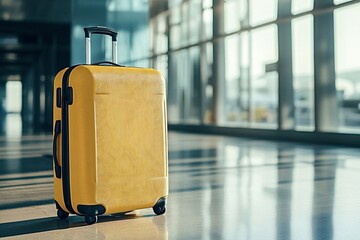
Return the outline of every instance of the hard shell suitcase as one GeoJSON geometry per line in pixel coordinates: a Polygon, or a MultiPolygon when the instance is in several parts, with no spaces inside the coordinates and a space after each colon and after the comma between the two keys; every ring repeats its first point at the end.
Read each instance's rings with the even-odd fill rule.
{"type": "Polygon", "coordinates": [[[116,64],[116,41],[117,33],[107,28],[101,27],[85,28],[86,50],[86,64],[72,66],[62,70],[56,75],[54,82],[53,148],[54,172],[54,196],[59,218],[65,218],[71,213],[85,216],[87,224],[96,223],[98,215],[132,211],[133,210],[152,207],[156,214],[164,214],[168,188],[167,129],[165,82],[160,73],[154,69],[150,69],[120,66],[116,64]],[[102,62],[112,65],[90,64],[90,39],[92,34],[100,34],[111,35],[113,42],[113,62],[102,62]]]}

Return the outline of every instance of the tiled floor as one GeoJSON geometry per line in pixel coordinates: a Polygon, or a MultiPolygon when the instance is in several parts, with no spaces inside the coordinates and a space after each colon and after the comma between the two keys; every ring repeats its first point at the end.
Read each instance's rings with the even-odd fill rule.
{"type": "Polygon", "coordinates": [[[169,136],[169,146],[170,196],[168,200],[167,213],[163,216],[155,216],[150,209],[133,212],[125,216],[104,216],[99,218],[99,223],[89,226],[85,225],[82,217],[71,216],[66,220],[57,220],[52,197],[52,181],[51,136],[43,135],[16,137],[0,137],[0,237],[10,237],[14,239],[180,239],[320,239],[360,239],[360,149],[273,142],[216,136],[183,134],[171,132],[169,136]]]}

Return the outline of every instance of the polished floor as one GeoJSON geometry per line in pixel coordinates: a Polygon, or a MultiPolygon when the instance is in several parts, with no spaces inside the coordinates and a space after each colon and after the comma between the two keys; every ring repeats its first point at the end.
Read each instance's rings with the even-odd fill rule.
{"type": "Polygon", "coordinates": [[[183,239],[300,239],[337,239],[341,240],[360,239],[360,149],[256,140],[206,135],[197,135],[169,132],[169,160],[170,192],[166,215],[156,217],[149,209],[132,212],[124,216],[102,216],[96,225],[86,226],[82,217],[70,216],[68,220],[57,220],[53,201],[52,176],[51,135],[0,136],[0,237],[9,237],[13,239],[183,239]]]}

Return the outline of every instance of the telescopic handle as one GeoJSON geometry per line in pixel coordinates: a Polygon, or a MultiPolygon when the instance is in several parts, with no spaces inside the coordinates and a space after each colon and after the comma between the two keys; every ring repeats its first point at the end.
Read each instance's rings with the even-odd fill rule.
{"type": "Polygon", "coordinates": [[[101,26],[97,26],[95,27],[88,27],[84,28],[85,34],[85,39],[86,53],[85,51],[86,64],[91,64],[91,35],[94,34],[99,34],[108,35],[112,37],[112,61],[113,63],[117,63],[117,35],[118,33],[114,30],[101,26]]]}

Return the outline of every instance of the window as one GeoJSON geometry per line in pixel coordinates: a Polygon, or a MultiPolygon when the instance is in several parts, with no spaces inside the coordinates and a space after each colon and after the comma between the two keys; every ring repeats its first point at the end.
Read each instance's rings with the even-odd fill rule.
{"type": "Polygon", "coordinates": [[[224,101],[225,121],[228,122],[239,122],[241,117],[239,96],[240,84],[240,53],[239,49],[240,43],[239,34],[235,34],[225,38],[225,93],[224,97],[225,97],[224,101]]]}
{"type": "MultiPolygon", "coordinates": [[[[167,32],[166,25],[167,20],[167,15],[163,14],[159,14],[156,19],[156,21],[154,27],[155,32],[154,35],[154,52],[157,54],[161,53],[165,53],[168,49],[168,40],[166,32],[167,32]]],[[[146,39],[145,35],[142,39],[146,40],[146,39]]]]}
{"type": "Polygon", "coordinates": [[[295,127],[299,130],[314,130],[314,76],[313,55],[314,57],[313,48],[313,18],[311,14],[303,17],[292,20],[292,47],[293,81],[294,93],[295,115],[295,127]]]}
{"type": "Polygon", "coordinates": [[[200,63],[201,63],[202,93],[202,113],[203,123],[208,124],[214,123],[213,122],[214,115],[213,108],[213,71],[212,73],[213,65],[213,44],[211,43],[207,43],[203,45],[202,44],[201,55],[201,59],[200,63]]]}
{"type": "Polygon", "coordinates": [[[335,33],[335,61],[336,83],[339,111],[339,131],[351,131],[356,130],[360,131],[360,63],[359,59],[360,53],[360,49],[359,45],[360,41],[360,30],[359,26],[360,18],[360,4],[357,4],[341,8],[334,11],[335,33]]]}
{"type": "Polygon", "coordinates": [[[200,93],[201,86],[200,63],[200,46],[195,46],[190,48],[189,47],[188,69],[188,80],[184,79],[187,83],[187,86],[185,100],[189,100],[185,106],[184,113],[184,118],[185,122],[190,123],[196,123],[194,124],[200,123],[201,115],[200,117],[201,101],[201,91],[200,93]]]}
{"type": "Polygon", "coordinates": [[[251,103],[251,126],[258,128],[276,128],[277,126],[278,93],[278,76],[277,72],[272,70],[271,65],[276,64],[278,60],[277,49],[277,28],[275,24],[251,31],[251,69],[250,73],[251,83],[250,99],[251,103]]]}
{"type": "Polygon", "coordinates": [[[240,29],[239,7],[238,4],[239,4],[238,0],[226,0],[224,4],[224,29],[225,33],[228,33],[236,31],[240,29]]]}
{"type": "Polygon", "coordinates": [[[198,45],[187,50],[176,51],[171,57],[170,78],[172,79],[169,83],[168,87],[170,94],[168,94],[168,110],[169,122],[190,123],[195,124],[200,123],[201,93],[200,91],[201,87],[200,64],[200,48],[198,45]]]}
{"type": "Polygon", "coordinates": [[[204,40],[209,39],[212,37],[213,33],[213,11],[210,7],[210,9],[205,9],[203,12],[203,16],[202,20],[203,28],[202,39],[204,40]]]}
{"type": "Polygon", "coordinates": [[[5,116],[5,124],[6,136],[21,136],[22,132],[22,126],[21,113],[20,115],[22,108],[22,82],[20,81],[8,81],[6,84],[6,95],[5,110],[7,113],[5,116]]]}
{"type": "MultiPolygon", "coordinates": [[[[152,33],[152,55],[148,58],[153,61],[153,66],[162,71],[168,71],[168,108],[170,124],[211,124],[223,126],[268,129],[279,129],[279,74],[285,74],[281,78],[289,88],[293,87],[293,97],[283,93],[282,98],[291,100],[291,106],[281,102],[283,117],[291,129],[294,120],[296,131],[323,131],[360,132],[360,27],[360,2],[351,0],[331,0],[326,4],[320,4],[314,9],[315,0],[291,0],[287,1],[271,0],[168,0],[168,9],[158,13],[159,8],[150,14],[152,33]],[[287,46],[280,50],[292,49],[286,54],[281,54],[284,59],[291,57],[292,71],[278,71],[279,66],[278,55],[278,36],[287,46]],[[325,46],[320,38],[315,39],[314,26],[324,28],[328,27],[324,34],[319,32],[319,37],[323,37],[329,48],[323,56],[318,48],[325,46]],[[329,77],[323,74],[322,66],[331,67],[335,56],[336,89],[335,93],[333,74],[329,77]],[[331,114],[338,116],[338,121],[329,121],[329,130],[324,130],[331,114]],[[325,79],[331,86],[331,93],[320,83],[325,79]],[[334,29],[334,47],[327,39],[326,32],[332,38],[334,29]],[[278,16],[278,7],[287,11],[278,16]],[[315,114],[316,103],[322,110],[315,114]],[[323,102],[334,107],[321,107],[323,102]],[[315,96],[315,86],[319,86],[319,90],[315,96]],[[282,25],[280,35],[278,33],[278,26],[282,25]],[[315,83],[315,70],[319,77],[315,83]],[[169,16],[169,26],[164,24],[169,16]],[[316,122],[320,125],[315,129],[316,122]],[[314,57],[319,59],[314,63],[314,57]]],[[[128,37],[124,36],[124,42],[129,41],[128,37]]]]}
{"type": "Polygon", "coordinates": [[[182,20],[180,24],[181,34],[179,37],[180,39],[180,46],[183,47],[187,45],[188,45],[189,37],[188,29],[189,25],[189,2],[184,2],[182,6],[182,20]]]}
{"type": "Polygon", "coordinates": [[[277,13],[277,0],[252,0],[248,2],[250,3],[250,25],[253,26],[259,25],[263,23],[272,21],[276,19],[277,13]]]}
{"type": "Polygon", "coordinates": [[[22,108],[22,85],[21,81],[8,81],[6,84],[6,106],[5,108],[7,113],[20,113],[22,108]]]}
{"type": "Polygon", "coordinates": [[[167,80],[168,68],[168,59],[167,55],[161,55],[157,57],[156,60],[155,64],[154,64],[156,69],[160,71],[163,77],[167,80]]]}
{"type": "Polygon", "coordinates": [[[171,41],[170,43],[171,49],[176,49],[180,47],[181,41],[180,25],[175,25],[171,27],[170,36],[171,41]]]}
{"type": "Polygon", "coordinates": [[[181,119],[183,115],[184,104],[185,92],[185,87],[184,85],[186,77],[187,65],[186,67],[187,57],[187,50],[180,50],[182,51],[177,51],[170,54],[170,64],[169,79],[171,79],[168,84],[168,89],[169,91],[167,104],[168,104],[167,108],[168,112],[168,119],[169,123],[182,123],[181,119]]]}
{"type": "Polygon", "coordinates": [[[314,1],[315,0],[292,0],[291,11],[293,15],[298,14],[304,12],[309,11],[313,9],[314,1]]]}
{"type": "Polygon", "coordinates": [[[170,40],[171,38],[170,45],[171,49],[175,49],[180,47],[181,38],[180,25],[182,17],[181,16],[181,4],[180,6],[174,7],[170,12],[170,26],[171,24],[170,33],[170,40]]]}
{"type": "Polygon", "coordinates": [[[189,2],[190,6],[189,12],[190,11],[188,23],[189,25],[189,43],[192,44],[196,43],[200,40],[201,30],[201,20],[202,22],[201,15],[201,1],[197,0],[193,0],[189,2]]]}
{"type": "Polygon", "coordinates": [[[242,126],[247,126],[249,121],[249,60],[250,56],[249,45],[249,32],[244,32],[242,33],[229,36],[225,38],[225,93],[224,98],[225,124],[237,125],[242,126]]]}

